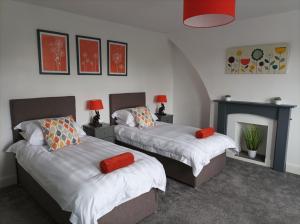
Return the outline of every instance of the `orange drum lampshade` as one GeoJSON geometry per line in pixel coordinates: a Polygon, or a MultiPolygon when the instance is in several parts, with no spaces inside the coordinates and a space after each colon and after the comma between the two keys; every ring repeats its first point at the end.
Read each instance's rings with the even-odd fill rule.
{"type": "Polygon", "coordinates": [[[235,20],[235,0],[184,0],[184,4],[183,23],[187,26],[201,28],[206,28],[219,26],[227,24],[235,20]]]}
{"type": "Polygon", "coordinates": [[[166,103],[167,101],[167,96],[165,95],[157,95],[156,98],[156,102],[159,103],[166,103]]]}
{"type": "Polygon", "coordinates": [[[103,105],[102,100],[89,100],[88,103],[88,110],[100,110],[104,108],[103,105]]]}

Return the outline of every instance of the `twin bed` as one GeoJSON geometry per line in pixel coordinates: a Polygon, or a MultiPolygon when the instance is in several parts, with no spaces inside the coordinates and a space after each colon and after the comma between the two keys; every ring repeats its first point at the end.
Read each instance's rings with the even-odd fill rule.
{"type": "MultiPolygon", "coordinates": [[[[90,137],[86,137],[79,145],[53,153],[48,152],[40,146],[33,146],[27,145],[20,135],[19,131],[13,130],[14,148],[15,153],[16,151],[18,184],[25,188],[33,197],[51,216],[58,223],[64,224],[69,223],[71,218],[72,223],[94,223],[95,213],[99,212],[98,216],[101,217],[97,221],[102,224],[130,224],[138,222],[156,211],[157,207],[157,189],[164,190],[165,184],[165,176],[163,168],[159,162],[152,158],[141,153],[98,139],[90,137]],[[116,172],[106,175],[102,174],[98,169],[98,163],[101,158],[124,152],[125,151],[133,152],[136,162],[129,167],[122,169],[124,172],[116,172]],[[94,205],[106,197],[109,207],[103,208],[100,204],[98,211],[93,209],[94,205]],[[89,149],[94,157],[84,157],[82,151],[89,149]],[[81,150],[81,156],[74,159],[70,156],[74,150],[77,155],[81,150]],[[64,159],[68,157],[72,163],[64,163],[64,159]],[[83,181],[83,187],[76,186],[81,181],[83,181]],[[120,192],[123,194],[115,196],[116,192],[120,192]],[[126,188],[125,193],[122,187],[126,188]],[[101,151],[106,155],[101,155],[101,151]],[[111,208],[118,204],[118,206],[111,208]]],[[[12,128],[23,121],[55,117],[60,117],[72,115],[76,120],[75,97],[71,96],[69,97],[58,97],[12,100],[10,102],[12,128]]]]}
{"type": "MultiPolygon", "coordinates": [[[[113,223],[132,224],[140,221],[157,210],[157,190],[165,191],[166,181],[165,173],[170,177],[195,187],[219,173],[225,167],[225,149],[234,147],[234,143],[222,135],[217,135],[210,138],[209,142],[203,144],[192,136],[196,129],[191,127],[180,127],[160,123],[156,126],[143,131],[137,128],[131,128],[121,125],[116,126],[115,131],[118,145],[88,136],[82,138],[81,144],[53,153],[48,152],[41,146],[30,146],[23,140],[18,131],[13,130],[13,134],[17,163],[18,183],[26,189],[53,218],[58,223],[97,223],[106,224],[113,223]],[[115,171],[108,175],[102,174],[98,169],[99,160],[107,158],[129,150],[135,157],[135,163],[125,168],[115,171]],[[209,145],[209,152],[201,153],[209,145]],[[193,151],[200,151],[196,155],[193,151]],[[176,155],[176,151],[181,151],[176,155]]],[[[76,120],[75,97],[69,97],[58,97],[12,100],[10,102],[12,128],[24,121],[54,117],[73,116],[76,120]]],[[[109,95],[110,107],[110,115],[117,110],[142,106],[146,106],[145,93],[126,93],[109,95]]],[[[111,118],[111,124],[115,124],[115,120],[111,118]]]]}
{"type": "MultiPolygon", "coordinates": [[[[157,126],[151,128],[141,129],[134,127],[127,127],[123,125],[117,125],[115,129],[117,144],[134,149],[155,157],[162,163],[166,172],[167,176],[194,187],[197,187],[214,176],[221,172],[225,165],[226,159],[225,150],[229,148],[236,148],[235,144],[231,139],[226,136],[218,134],[206,139],[200,140],[195,138],[194,134],[198,129],[193,127],[172,125],[160,122],[157,126]]],[[[144,91],[139,93],[109,94],[110,115],[117,111],[123,109],[135,107],[146,106],[146,95],[144,91]]],[[[110,124],[116,124],[115,120],[110,116],[110,124]]]]}

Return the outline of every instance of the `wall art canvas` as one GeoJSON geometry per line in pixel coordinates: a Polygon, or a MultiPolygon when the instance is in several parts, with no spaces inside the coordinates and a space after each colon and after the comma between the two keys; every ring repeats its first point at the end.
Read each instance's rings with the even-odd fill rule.
{"type": "Polygon", "coordinates": [[[81,75],[101,75],[102,73],[101,52],[101,40],[100,38],[96,38],[83,36],[78,36],[77,34],[76,38],[77,56],[77,66],[78,74],[81,75]]]}
{"type": "Polygon", "coordinates": [[[107,40],[108,60],[108,75],[113,76],[127,76],[127,63],[128,65],[127,58],[127,43],[107,40]]]}
{"type": "Polygon", "coordinates": [[[287,71],[289,47],[287,43],[281,43],[279,44],[273,44],[250,46],[235,47],[227,49],[226,56],[226,74],[286,74],[287,71]]]}
{"type": "Polygon", "coordinates": [[[68,34],[50,31],[44,30],[37,30],[38,47],[39,59],[39,68],[40,74],[47,74],[66,75],[70,75],[69,54],[69,38],[68,34]]]}

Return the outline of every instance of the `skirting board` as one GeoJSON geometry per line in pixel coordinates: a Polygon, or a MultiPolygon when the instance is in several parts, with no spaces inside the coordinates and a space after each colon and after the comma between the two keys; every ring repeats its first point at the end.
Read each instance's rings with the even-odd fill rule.
{"type": "Polygon", "coordinates": [[[17,177],[14,175],[10,176],[8,176],[2,177],[0,179],[0,188],[6,187],[12,185],[16,184],[17,182],[17,177]]]}
{"type": "Polygon", "coordinates": [[[289,163],[287,163],[286,166],[286,172],[292,173],[295,174],[300,175],[300,165],[289,163]]]}

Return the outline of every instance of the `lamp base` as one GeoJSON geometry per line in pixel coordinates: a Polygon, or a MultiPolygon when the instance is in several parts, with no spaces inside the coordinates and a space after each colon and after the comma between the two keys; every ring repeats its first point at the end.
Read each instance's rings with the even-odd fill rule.
{"type": "Polygon", "coordinates": [[[96,127],[100,127],[103,125],[98,121],[100,120],[100,116],[99,111],[95,111],[96,114],[92,119],[90,123],[91,126],[96,127]]]}
{"type": "Polygon", "coordinates": [[[164,113],[165,107],[163,103],[161,103],[161,106],[158,111],[158,115],[162,115],[160,116],[166,115],[166,113],[164,113]]]}

